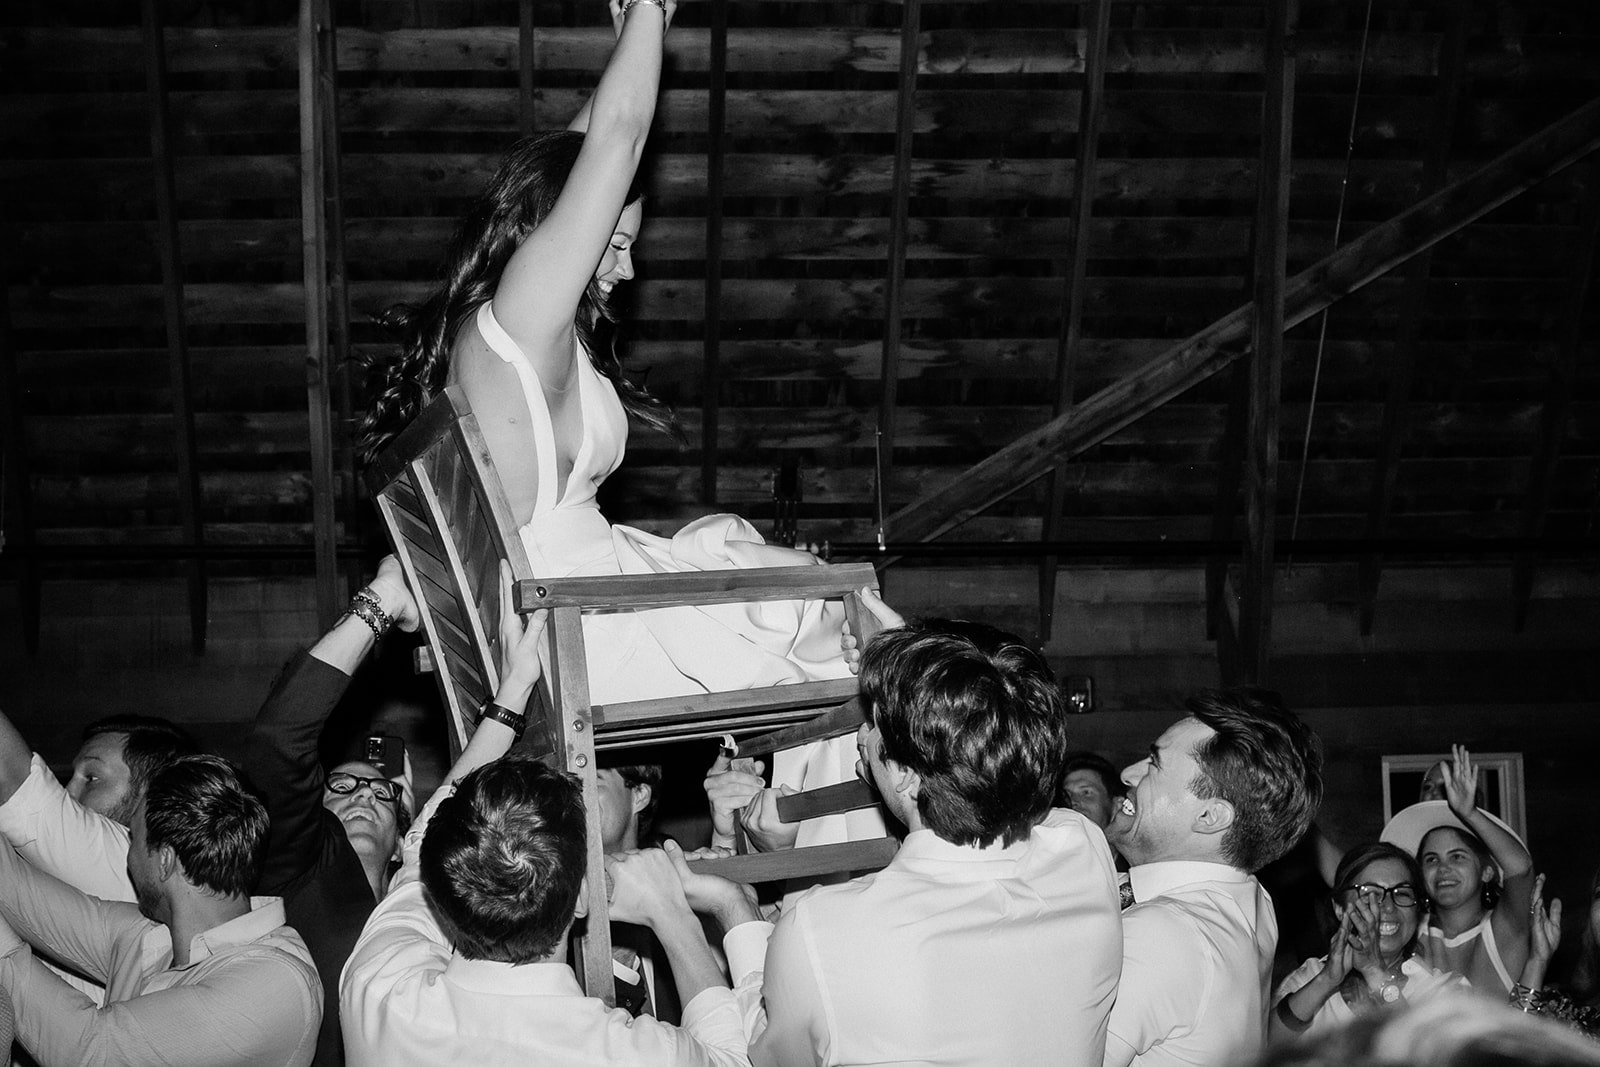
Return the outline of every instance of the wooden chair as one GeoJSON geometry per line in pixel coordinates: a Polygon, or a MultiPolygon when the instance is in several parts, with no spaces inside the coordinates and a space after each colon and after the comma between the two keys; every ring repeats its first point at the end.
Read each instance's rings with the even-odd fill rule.
{"type": "MultiPolygon", "coordinates": [[[[853,632],[866,638],[876,629],[875,619],[859,603],[858,590],[877,586],[874,569],[866,564],[550,579],[534,576],[477,422],[459,388],[449,386],[375,459],[367,480],[418,604],[432,665],[447,712],[452,759],[463,749],[498,681],[499,560],[507,559],[513,572],[515,609],[523,613],[548,607],[549,670],[531,704],[523,746],[579,776],[590,816],[597,811],[596,750],[707,737],[762,734],[741,742],[741,755],[758,755],[855,731],[862,720],[855,678],[608,705],[591,704],[581,618],[583,612],[786,599],[843,598],[853,632]]],[[[892,858],[896,842],[888,838],[697,862],[699,868],[749,883],[876,869],[892,858]]],[[[589,994],[613,1000],[610,936],[599,819],[590,817],[587,847],[588,919],[578,970],[589,994]]],[[[791,821],[868,806],[876,801],[864,783],[852,782],[781,799],[779,817],[791,821]]]]}

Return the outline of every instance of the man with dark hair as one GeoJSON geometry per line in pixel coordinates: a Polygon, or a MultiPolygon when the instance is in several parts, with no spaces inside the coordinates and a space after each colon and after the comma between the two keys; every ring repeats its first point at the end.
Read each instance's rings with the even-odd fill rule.
{"type": "Polygon", "coordinates": [[[166,719],[146,715],[122,714],[99,719],[85,726],[82,744],[73,761],[72,775],[66,786],[68,795],[88,809],[100,812],[125,826],[131,826],[133,816],[150,776],[179,756],[199,753],[199,748],[189,733],[166,719]]]}
{"type": "MultiPolygon", "coordinates": [[[[655,896],[650,912],[638,915],[659,936],[686,1003],[683,1030],[647,1017],[635,1018],[583,993],[565,959],[568,932],[579,913],[585,873],[586,823],[579,781],[523,753],[498,756],[511,743],[514,728],[503,718],[482,721],[450,777],[429,802],[403,843],[403,866],[367,924],[341,979],[341,1005],[348,1063],[374,1065],[464,1063],[479,1065],[554,1062],[568,1064],[746,1064],[746,1046],[734,1001],[683,894],[655,896]]],[[[634,895],[619,882],[618,897],[634,895]]]]}
{"type": "Polygon", "coordinates": [[[1107,832],[1113,846],[1128,859],[1133,904],[1123,912],[1124,953],[1121,990],[1111,1016],[1105,1059],[1106,1065],[1222,1065],[1249,1061],[1262,1047],[1277,929],[1270,898],[1253,873],[1286,852],[1308,829],[1322,797],[1321,756],[1315,735],[1270,692],[1251,687],[1201,693],[1186,703],[1190,714],[1172,726],[1151,746],[1150,755],[1122,772],[1130,791],[1119,803],[1107,832]]]}
{"type": "Polygon", "coordinates": [[[31,864],[81,890],[108,900],[134,900],[126,871],[128,829],[151,774],[178,757],[199,751],[190,734],[167,720],[142,715],[117,715],[95,721],[84,730],[82,745],[73,759],[71,778],[64,788],[41,756],[34,753],[7,717],[0,713],[0,836],[31,864]]]}
{"type": "Polygon", "coordinates": [[[0,848],[0,984],[12,1002],[18,1040],[42,1063],[303,1066],[310,1063],[321,1013],[321,989],[304,942],[285,922],[281,900],[248,896],[260,870],[267,832],[266,808],[245,788],[233,766],[214,756],[186,756],[153,773],[134,819],[127,863],[138,906],[90,897],[36,871],[0,848]],[[108,1008],[101,1010],[36,960],[29,946],[48,953],[107,986],[108,1008]]]}
{"type": "Polygon", "coordinates": [[[1096,752],[1081,750],[1069,753],[1063,763],[1061,779],[1056,800],[1058,806],[1069,807],[1084,815],[1104,830],[1110,823],[1114,801],[1126,793],[1116,769],[1108,759],[1096,752]]]}
{"type": "Polygon", "coordinates": [[[987,627],[933,622],[880,632],[861,656],[861,692],[869,714],[858,734],[859,773],[874,785],[886,809],[910,830],[899,852],[884,870],[846,883],[813,888],[786,905],[776,926],[761,921],[739,886],[679,869],[691,901],[711,912],[729,930],[725,944],[758,1063],[801,1064],[932,1062],[951,1064],[1099,1063],[1117,983],[1121,948],[1113,858],[1100,831],[1075,811],[1051,809],[1067,740],[1059,694],[1044,660],[1015,638],[987,627]]]}

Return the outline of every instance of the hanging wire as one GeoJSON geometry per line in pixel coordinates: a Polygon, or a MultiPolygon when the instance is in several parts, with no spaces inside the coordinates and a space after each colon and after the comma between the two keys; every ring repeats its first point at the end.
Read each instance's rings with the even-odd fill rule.
{"type": "MultiPolygon", "coordinates": [[[[1367,0],[1348,129],[1343,171],[1335,215],[1332,246],[1335,251],[1339,247],[1351,173],[1358,115],[1367,56],[1373,5],[1372,0],[1367,0]]],[[[1310,396],[1303,439],[1290,535],[1291,542],[1298,536],[1311,435],[1315,414],[1325,347],[1329,309],[1325,307],[1320,314],[1318,338],[1310,396]]],[[[1285,563],[1292,568],[1292,555],[1285,563]]]]}

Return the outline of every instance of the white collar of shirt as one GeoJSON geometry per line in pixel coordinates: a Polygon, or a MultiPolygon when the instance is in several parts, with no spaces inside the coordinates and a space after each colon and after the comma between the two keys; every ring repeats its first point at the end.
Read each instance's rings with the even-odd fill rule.
{"type": "Polygon", "coordinates": [[[1230,865],[1198,861],[1161,861],[1130,867],[1129,876],[1136,903],[1143,902],[1185,886],[1200,883],[1224,883],[1243,884],[1251,881],[1252,875],[1230,865]]]}
{"type": "Polygon", "coordinates": [[[955,844],[941,838],[933,830],[923,829],[908,833],[892,862],[895,866],[914,865],[919,863],[996,862],[1014,863],[1028,851],[1028,840],[1025,838],[1009,846],[1004,845],[998,836],[990,845],[981,847],[955,844]]]}
{"type": "MultiPolygon", "coordinates": [[[[192,967],[221,952],[258,941],[287,922],[281,897],[251,897],[249,912],[195,935],[190,942],[188,967],[192,967]]],[[[170,927],[147,919],[150,925],[143,940],[146,963],[156,970],[171,969],[173,957],[170,927]]]]}
{"type": "Polygon", "coordinates": [[[565,963],[541,962],[516,965],[500,961],[472,959],[454,953],[445,969],[445,976],[451,983],[467,991],[506,996],[585,996],[570,966],[565,963]]]}

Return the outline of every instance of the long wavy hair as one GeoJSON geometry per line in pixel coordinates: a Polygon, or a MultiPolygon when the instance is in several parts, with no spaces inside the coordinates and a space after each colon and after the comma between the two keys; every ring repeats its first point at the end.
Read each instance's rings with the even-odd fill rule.
{"type": "Polygon", "coordinates": [[[1583,927],[1577,955],[1568,985],[1570,994],[1581,1003],[1593,1007],[1600,1007],[1600,945],[1597,941],[1590,913],[1593,899],[1600,890],[1600,869],[1597,869],[1589,884],[1589,895],[1583,902],[1583,927]]]}
{"type": "MultiPolygon", "coordinates": [[[[440,286],[419,305],[396,305],[384,317],[403,337],[399,358],[375,361],[369,366],[375,397],[361,424],[362,458],[369,463],[447,382],[452,347],[460,329],[490,299],[511,256],[523,240],[548,216],[573,169],[585,136],[579,132],[561,131],[537,134],[520,140],[506,153],[489,184],[464,216],[450,245],[440,286]]],[[[614,346],[617,317],[592,277],[578,303],[574,322],[579,341],[597,371],[612,381],[627,412],[646,424],[671,434],[676,430],[667,406],[625,378],[614,346]]],[[[643,199],[636,177],[627,194],[627,205],[643,199]]]]}

